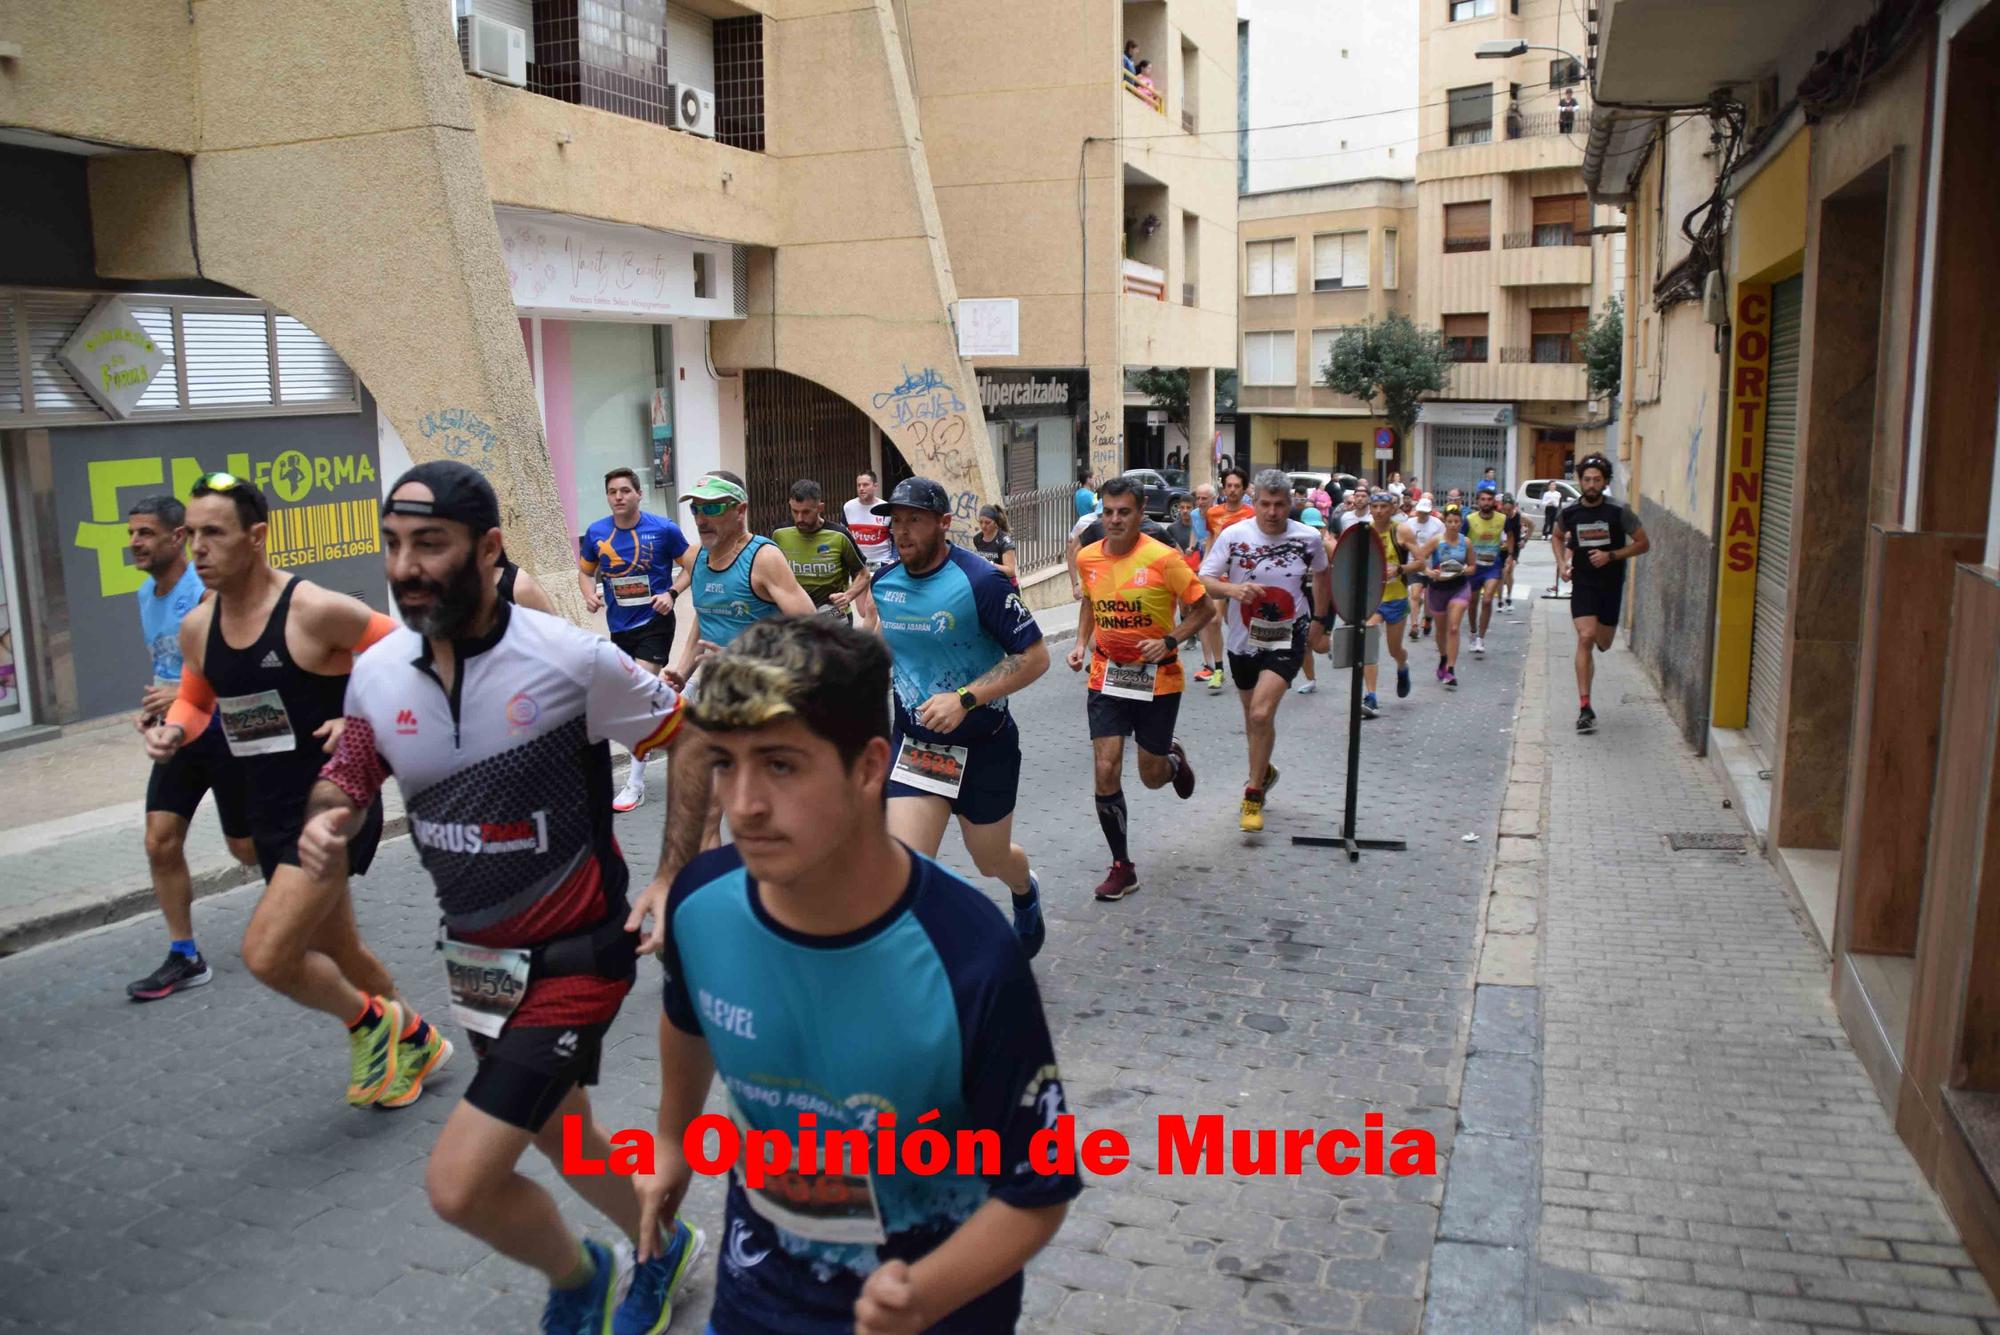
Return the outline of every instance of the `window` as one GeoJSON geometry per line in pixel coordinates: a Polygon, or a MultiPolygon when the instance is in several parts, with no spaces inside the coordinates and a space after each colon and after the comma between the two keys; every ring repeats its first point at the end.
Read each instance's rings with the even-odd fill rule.
{"type": "Polygon", "coordinates": [[[1311,362],[1309,367],[1311,384],[1317,387],[1323,386],[1326,367],[1334,345],[1348,330],[1344,327],[1314,329],[1311,333],[1311,362]]]}
{"type": "Polygon", "coordinates": [[[1294,439],[1281,439],[1277,441],[1279,453],[1278,468],[1288,471],[1303,471],[1307,469],[1309,456],[1309,441],[1294,439]]]}
{"type": "Polygon", "coordinates": [[[1491,202],[1483,200],[1444,205],[1445,221],[1444,249],[1446,253],[1485,251],[1491,249],[1491,202]]]}
{"type": "Polygon", "coordinates": [[[1365,231],[1316,235],[1313,240],[1314,258],[1313,291],[1326,291],[1368,287],[1368,236],[1365,231]]]}
{"type": "Polygon", "coordinates": [[[1531,310],[1531,361],[1535,363],[1571,363],[1579,360],[1577,348],[1579,338],[1588,319],[1587,308],[1570,307],[1531,310]]]}
{"type": "Polygon", "coordinates": [[[1383,232],[1382,279],[1381,285],[1385,289],[1395,289],[1398,285],[1398,243],[1399,234],[1396,229],[1388,229],[1383,232]]]}
{"type": "Polygon", "coordinates": [[[1494,0],[1450,0],[1450,21],[1457,22],[1480,17],[1491,16],[1495,11],[1494,0]]]}
{"type": "Polygon", "coordinates": [[[1296,384],[1295,355],[1295,331],[1282,331],[1245,333],[1244,338],[1244,372],[1243,381],[1246,385],[1289,386],[1296,384]]]}
{"type": "Polygon", "coordinates": [[[698,299],[706,299],[712,296],[712,277],[713,259],[709,254],[696,250],[692,255],[694,296],[698,299]]]}
{"type": "Polygon", "coordinates": [[[1587,244],[1587,238],[1579,238],[1576,234],[1590,226],[1590,210],[1585,194],[1533,198],[1533,245],[1537,247],[1587,244]]]}
{"type": "Polygon", "coordinates": [[[1582,68],[1579,62],[1567,57],[1561,57],[1550,62],[1549,88],[1553,90],[1573,86],[1580,83],[1582,79],[1582,68]]]}
{"type": "Polygon", "coordinates": [[[1484,143],[1492,141],[1493,93],[1491,83],[1448,90],[1449,118],[1449,145],[1484,143]]]}
{"type": "Polygon", "coordinates": [[[1246,248],[1246,295],[1290,294],[1296,291],[1295,242],[1287,238],[1279,240],[1247,243],[1246,248]]]}
{"type": "Polygon", "coordinates": [[[1488,315],[1474,314],[1444,315],[1443,320],[1443,332],[1447,349],[1453,361],[1461,363],[1485,363],[1488,359],[1488,315]]]}

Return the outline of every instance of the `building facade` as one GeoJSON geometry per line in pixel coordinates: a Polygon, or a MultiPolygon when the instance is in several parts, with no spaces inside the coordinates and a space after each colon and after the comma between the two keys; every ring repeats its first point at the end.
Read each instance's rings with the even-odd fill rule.
{"type": "Polygon", "coordinates": [[[1615,0],[1599,7],[1596,111],[1586,174],[1600,202],[1629,204],[1633,303],[1626,376],[1633,400],[1619,437],[1656,552],[1639,565],[1630,635],[1695,743],[1706,747],[1830,955],[1837,1011],[1888,1112],[1991,1282],[2000,1282],[2000,865],[1986,861],[2000,826],[2000,717],[1991,665],[2000,646],[2000,525],[1994,505],[2000,357],[1990,313],[2000,291],[1989,251],[2000,7],[1983,2],[1710,5],[1701,42],[1688,42],[1679,7],[1664,0],[1615,0]],[[1686,246],[1669,230],[1684,205],[1693,211],[1686,246]]]}
{"type": "Polygon", "coordinates": [[[1580,335],[1620,287],[1613,242],[1596,229],[1616,225],[1611,211],[1592,209],[1581,173],[1590,99],[1581,62],[1585,35],[1575,6],[1556,0],[1425,0],[1420,9],[1419,150],[1416,163],[1415,319],[1443,332],[1454,361],[1448,387],[1423,409],[1412,461],[1429,489],[1469,488],[1490,465],[1509,488],[1528,478],[1562,476],[1575,460],[1603,444],[1613,404],[1589,396],[1580,335]]]}
{"type": "MultiPolygon", "coordinates": [[[[1192,434],[1212,438],[1214,370],[1234,361],[1235,31],[1222,0],[981,5],[968,0],[882,0],[837,10],[805,0],[638,0],[581,13],[574,0],[354,0],[276,7],[244,0],[46,5],[0,0],[0,28],[22,53],[0,63],[0,144],[39,212],[9,210],[0,265],[0,591],[6,619],[0,725],[60,724],[111,708],[71,636],[74,591],[42,578],[79,554],[56,490],[90,430],[156,467],[97,476],[89,524],[112,524],[143,488],[244,454],[231,432],[296,444],[308,475],[378,487],[411,459],[461,457],[486,472],[502,496],[511,550],[581,620],[572,572],[577,534],[600,511],[603,472],[619,465],[640,471],[648,508],[671,513],[678,485],[714,466],[746,474],[757,520],[770,523],[792,478],[812,476],[840,499],[861,468],[939,477],[968,526],[981,503],[1013,492],[1032,523],[1079,474],[1124,466],[1123,383],[1128,366],[1189,367],[1192,434]],[[93,318],[147,331],[151,396],[122,413],[91,400],[58,353],[93,318]],[[1159,74],[1143,89],[1123,77],[1118,54],[1129,36],[1153,55],[1159,74]],[[235,422],[189,446],[163,435],[176,422],[235,422]]],[[[310,530],[315,557],[367,540],[310,530]]],[[[341,521],[372,535],[376,517],[356,510],[341,521]]]]}
{"type": "Polygon", "coordinates": [[[1363,0],[1238,0],[1240,85],[1239,186],[1241,194],[1262,196],[1351,180],[1411,178],[1417,154],[1418,6],[1363,0]]]}

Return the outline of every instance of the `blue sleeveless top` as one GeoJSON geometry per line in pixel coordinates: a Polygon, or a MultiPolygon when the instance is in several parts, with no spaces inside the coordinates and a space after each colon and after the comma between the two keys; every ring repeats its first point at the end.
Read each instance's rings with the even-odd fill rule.
{"type": "Polygon", "coordinates": [[[705,554],[695,562],[691,592],[699,620],[699,637],[720,646],[727,645],[753,623],[777,615],[778,607],[756,594],[751,583],[751,572],[757,552],[763,547],[772,545],[771,540],[761,535],[753,535],[728,568],[718,571],[711,567],[705,554]]]}
{"type": "Polygon", "coordinates": [[[1469,545],[1463,529],[1456,544],[1441,538],[1432,553],[1430,565],[1434,571],[1443,561],[1456,561],[1463,565],[1468,565],[1469,545]]]}

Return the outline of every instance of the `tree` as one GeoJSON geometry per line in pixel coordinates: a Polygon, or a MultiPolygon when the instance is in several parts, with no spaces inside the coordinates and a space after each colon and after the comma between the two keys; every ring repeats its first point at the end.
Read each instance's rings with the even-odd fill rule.
{"type": "Polygon", "coordinates": [[[1624,334],[1622,297],[1613,295],[1599,314],[1591,318],[1581,336],[1580,350],[1587,369],[1588,387],[1591,395],[1616,397],[1620,393],[1624,334]]]}
{"type": "MultiPolygon", "coordinates": [[[[1189,413],[1189,372],[1185,367],[1149,367],[1131,374],[1132,389],[1148,396],[1153,407],[1163,410],[1171,423],[1186,430],[1189,413]]],[[[1215,397],[1218,412],[1234,411],[1235,375],[1233,371],[1218,370],[1215,374],[1215,397]]]]}
{"type": "Polygon", "coordinates": [[[1440,330],[1419,327],[1402,313],[1392,313],[1379,322],[1373,320],[1345,331],[1334,343],[1320,374],[1321,384],[1361,401],[1374,410],[1379,399],[1379,413],[1396,432],[1399,440],[1406,440],[1420,413],[1422,396],[1442,392],[1448,383],[1452,361],[1440,330]]]}

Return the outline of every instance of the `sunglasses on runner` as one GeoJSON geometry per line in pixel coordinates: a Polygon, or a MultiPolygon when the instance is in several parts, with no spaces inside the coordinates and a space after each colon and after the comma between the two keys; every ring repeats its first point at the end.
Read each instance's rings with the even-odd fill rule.
{"type": "Polygon", "coordinates": [[[215,472],[205,474],[198,478],[194,484],[210,491],[225,492],[242,485],[242,480],[229,472],[215,472]]]}
{"type": "Polygon", "coordinates": [[[737,503],[732,501],[720,500],[713,501],[698,501],[690,503],[692,511],[697,515],[710,518],[717,517],[725,513],[737,503]]]}

